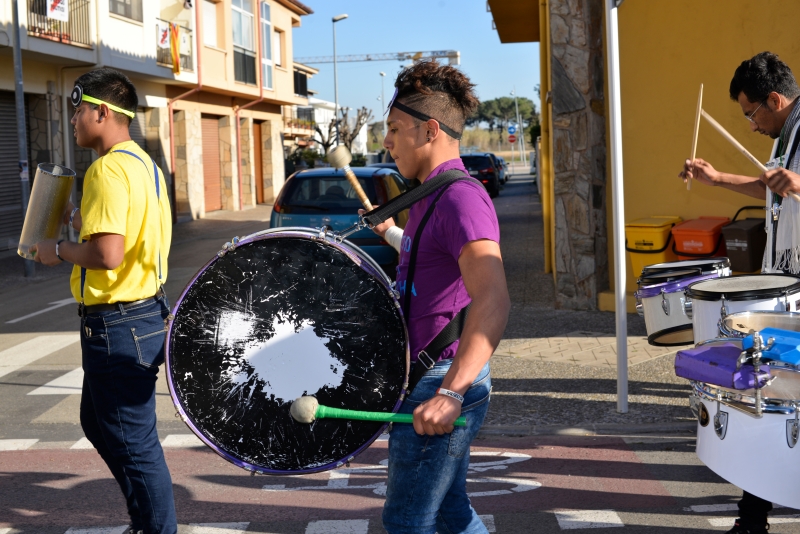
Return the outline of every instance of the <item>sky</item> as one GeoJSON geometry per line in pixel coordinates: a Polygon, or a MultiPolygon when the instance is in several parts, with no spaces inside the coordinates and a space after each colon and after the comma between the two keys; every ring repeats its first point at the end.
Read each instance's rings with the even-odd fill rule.
{"type": "MultiPolygon", "coordinates": [[[[293,29],[293,57],[333,56],[332,16],[348,13],[348,18],[336,23],[337,56],[361,54],[449,50],[461,52],[461,70],[470,77],[481,101],[509,95],[516,85],[516,95],[531,98],[539,107],[539,100],[534,89],[539,82],[539,56],[538,43],[501,44],[497,32],[492,29],[492,14],[486,11],[486,0],[404,0],[397,2],[366,0],[303,0],[315,13],[301,18],[301,27],[293,29]]],[[[357,108],[365,106],[372,110],[376,120],[381,116],[381,71],[385,72],[385,98],[388,102],[394,92],[393,84],[402,64],[398,61],[340,63],[337,67],[339,106],[357,108]]],[[[318,91],[318,98],[334,101],[333,63],[310,65],[321,70],[309,80],[308,88],[318,91]]]]}

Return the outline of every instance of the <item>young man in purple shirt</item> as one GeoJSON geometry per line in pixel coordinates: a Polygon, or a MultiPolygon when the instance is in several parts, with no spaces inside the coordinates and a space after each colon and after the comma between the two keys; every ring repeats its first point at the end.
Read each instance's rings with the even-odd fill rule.
{"type": "MultiPolygon", "coordinates": [[[[403,403],[400,412],[414,413],[414,425],[394,425],[389,439],[389,477],[383,517],[384,528],[391,534],[487,533],[465,494],[470,444],[477,434],[488,409],[490,388],[489,361],[505,329],[510,306],[499,242],[499,227],[494,207],[483,186],[471,179],[454,182],[439,196],[440,190],[412,205],[404,232],[390,220],[374,228],[375,232],[400,246],[397,286],[403,301],[407,291],[411,294],[406,312],[413,365],[418,355],[466,305],[472,303],[459,341],[453,343],[442,352],[436,365],[426,373],[403,403]],[[419,237],[413,280],[408,281],[413,238],[433,202],[435,206],[419,237]],[[467,427],[453,427],[460,414],[467,417],[467,427]]],[[[395,84],[397,91],[390,107],[384,146],[389,150],[403,176],[423,182],[449,170],[466,171],[460,158],[459,141],[466,120],[479,105],[469,79],[456,68],[439,65],[435,60],[419,62],[400,73],[395,84]]]]}

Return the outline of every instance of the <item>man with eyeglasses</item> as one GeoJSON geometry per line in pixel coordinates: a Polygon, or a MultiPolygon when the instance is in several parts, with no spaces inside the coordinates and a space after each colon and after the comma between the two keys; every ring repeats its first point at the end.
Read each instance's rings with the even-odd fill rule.
{"type": "MultiPolygon", "coordinates": [[[[775,140],[767,171],[757,177],[737,175],[717,171],[712,165],[702,159],[686,160],[683,170],[679,175],[684,180],[694,179],[711,186],[720,186],[753,197],[766,200],[767,245],[765,249],[762,272],[795,274],[800,274],[800,232],[793,231],[800,223],[800,203],[788,196],[790,192],[800,193],[800,157],[798,153],[800,120],[800,108],[797,104],[800,89],[790,68],[773,53],[763,52],[740,64],[730,84],[730,98],[739,103],[746,119],[750,121],[752,130],[775,140]]],[[[739,516],[729,534],[759,534],[768,532],[767,514],[772,510],[772,503],[745,492],[739,503],[739,516]]]]}

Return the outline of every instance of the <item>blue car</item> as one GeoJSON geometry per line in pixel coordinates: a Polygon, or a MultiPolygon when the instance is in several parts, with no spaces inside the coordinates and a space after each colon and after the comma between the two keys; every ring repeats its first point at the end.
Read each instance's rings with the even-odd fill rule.
{"type": "MultiPolygon", "coordinates": [[[[342,171],[332,168],[317,168],[297,172],[290,176],[276,199],[270,221],[270,227],[304,227],[317,228],[327,226],[338,232],[345,230],[357,222],[359,209],[363,207],[342,171]]],[[[353,171],[363,189],[373,205],[381,205],[407,190],[406,181],[392,168],[354,167],[353,171]]],[[[346,238],[359,247],[376,261],[393,278],[398,254],[388,243],[369,229],[363,229],[346,238]]],[[[396,217],[396,223],[403,228],[409,216],[406,210],[396,217]]]]}

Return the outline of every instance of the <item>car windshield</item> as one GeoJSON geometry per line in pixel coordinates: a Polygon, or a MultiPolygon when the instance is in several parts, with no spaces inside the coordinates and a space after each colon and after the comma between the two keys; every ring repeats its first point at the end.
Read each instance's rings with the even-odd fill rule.
{"type": "Polygon", "coordinates": [[[492,163],[490,158],[486,156],[462,156],[461,158],[466,168],[472,170],[479,170],[488,169],[492,168],[492,163]]]}
{"type": "MultiPolygon", "coordinates": [[[[296,213],[313,212],[348,213],[353,214],[362,206],[355,192],[345,177],[340,174],[329,176],[295,177],[289,181],[282,205],[296,213]]],[[[358,177],[359,182],[372,203],[377,203],[374,181],[368,178],[358,177]]]]}

